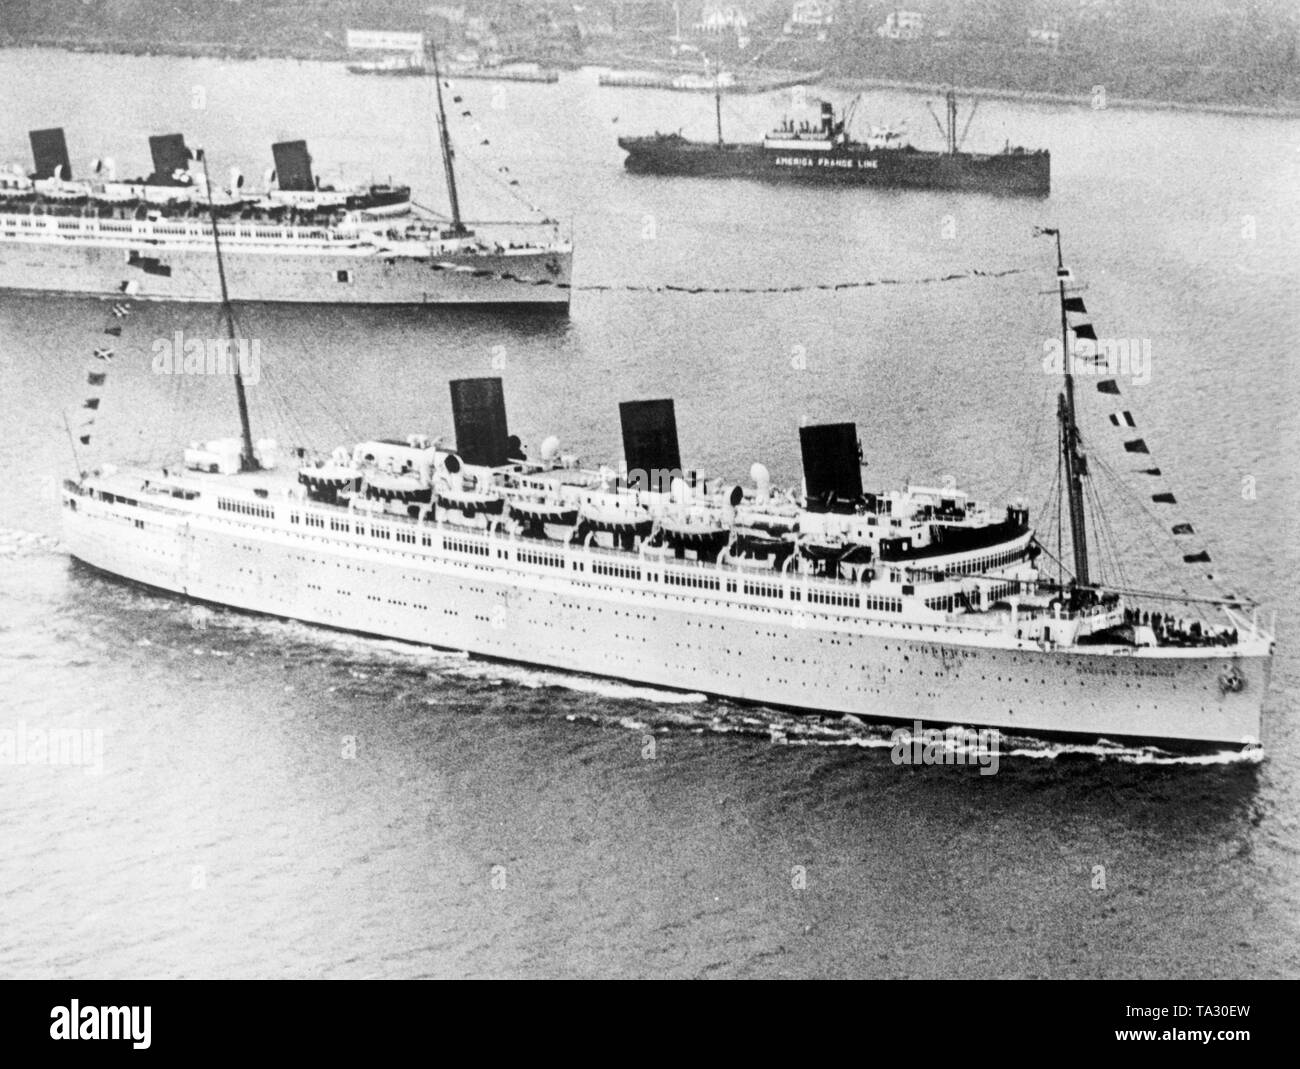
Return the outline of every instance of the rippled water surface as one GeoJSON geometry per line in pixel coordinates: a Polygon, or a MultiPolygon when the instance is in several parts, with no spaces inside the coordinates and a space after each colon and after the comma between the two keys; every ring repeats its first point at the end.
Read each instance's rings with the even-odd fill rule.
{"type": "MultiPolygon", "coordinates": [[[[449,429],[448,378],[501,373],[513,430],[532,443],[551,433],[592,461],[616,456],[618,400],[673,395],[687,461],[711,473],[742,476],[761,459],[781,484],[796,483],[799,419],[856,419],[876,483],[949,476],[995,502],[1023,495],[1037,514],[1054,477],[1053,380],[1041,367],[1053,326],[1049,250],[1032,226],[1059,224],[1099,334],[1151,342],[1150,382],[1120,384],[1187,517],[1207,536],[1220,583],[1250,592],[1276,612],[1279,641],[1262,761],[1169,761],[1156,752],[1011,741],[998,770],[895,767],[884,730],[434,652],[215,610],[119,584],[70,562],[59,546],[57,483],[73,470],[63,412],[77,416],[106,307],[93,301],[0,298],[0,730],[72,728],[102,733],[102,771],[0,764],[0,973],[23,976],[1294,976],[1300,973],[1297,692],[1297,313],[1300,123],[986,102],[972,124],[969,146],[1041,145],[1052,149],[1054,192],[1047,202],[646,178],[623,173],[617,134],[673,129],[709,136],[710,99],[599,88],[584,71],[549,86],[465,82],[454,120],[469,216],[500,219],[535,205],[574,223],[580,285],[568,322],[479,315],[243,308],[243,327],[262,343],[263,381],[250,392],[259,432],[328,447],[362,436],[449,429]],[[621,286],[761,287],[885,280],[889,286],[773,294],[647,294],[621,286]],[[1018,274],[926,282],[975,269],[1018,274]]],[[[238,63],[0,51],[0,162],[27,160],[27,129],[66,126],[75,168],[110,154],[123,174],[147,171],[147,135],[176,130],[259,182],[273,139],[305,136],[323,173],[411,180],[422,203],[443,204],[427,81],[352,77],[330,65],[274,61],[238,63]]],[[[85,462],[165,458],[190,438],[230,432],[230,386],[151,374],[154,340],[216,331],[214,309],[140,307],[127,321],[85,462]]],[[[1171,548],[1121,505],[1115,513],[1118,563],[1132,581],[1197,580],[1161,567],[1171,548]]],[[[727,102],[728,136],[754,137],[783,113],[781,95],[727,102]]],[[[1081,389],[1094,455],[1128,471],[1104,398],[1081,389]]],[[[863,105],[877,120],[905,118],[928,146],[923,98],[882,92],[863,105]]]]}

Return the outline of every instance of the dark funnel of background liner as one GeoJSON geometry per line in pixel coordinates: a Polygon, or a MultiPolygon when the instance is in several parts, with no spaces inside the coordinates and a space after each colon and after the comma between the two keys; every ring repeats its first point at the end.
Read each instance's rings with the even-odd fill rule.
{"type": "Polygon", "coordinates": [[[189,162],[194,156],[186,145],[182,134],[151,135],[149,142],[154,171],[149,180],[151,184],[176,185],[175,172],[187,172],[189,162]]]}
{"type": "Polygon", "coordinates": [[[300,140],[272,144],[272,150],[277,183],[280,190],[287,191],[313,191],[315,187],[311,164],[311,158],[305,141],[300,140]]]}
{"type": "Polygon", "coordinates": [[[623,402],[619,405],[625,459],[629,475],[629,487],[665,492],[670,490],[673,476],[681,477],[681,464],[673,400],[669,399],[623,402]]]}
{"type": "Polygon", "coordinates": [[[38,180],[52,178],[61,165],[63,179],[70,181],[73,177],[63,128],[47,129],[30,131],[29,135],[35,166],[34,178],[38,180]]]}
{"type": "Polygon", "coordinates": [[[863,493],[855,423],[839,423],[800,427],[800,439],[803,468],[807,492],[807,503],[810,508],[850,508],[861,498],[863,493]]]}
{"type": "Polygon", "coordinates": [[[508,434],[502,380],[498,378],[476,378],[450,381],[450,389],[457,451],[464,462],[472,465],[498,467],[507,464],[512,443],[508,434]]]}

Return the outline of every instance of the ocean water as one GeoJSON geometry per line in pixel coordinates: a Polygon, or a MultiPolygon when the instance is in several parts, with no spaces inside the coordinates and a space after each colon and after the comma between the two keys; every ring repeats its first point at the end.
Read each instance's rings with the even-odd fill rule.
{"type": "MultiPolygon", "coordinates": [[[[1053,195],[1044,201],[647,178],[624,174],[616,136],[659,129],[711,135],[711,98],[598,88],[590,71],[548,86],[462,82],[452,116],[467,216],[501,220],[536,206],[573,224],[577,291],[568,321],[460,313],[241,308],[241,326],[260,345],[260,380],[250,391],[257,434],[330,448],[358,437],[450,429],[449,378],[501,374],[513,431],[532,444],[552,433],[591,462],[617,458],[617,401],[674,396],[685,460],[708,473],[741,477],[760,459],[784,486],[798,482],[798,421],[855,419],[875,484],[948,477],[994,502],[1022,496],[1039,516],[1054,477],[1054,378],[1042,366],[1054,328],[1053,251],[1031,228],[1058,225],[1099,335],[1149,344],[1150,366],[1120,377],[1122,405],[1080,384],[1089,452],[1122,474],[1132,469],[1106,414],[1127,408],[1213,558],[1214,583],[1259,598],[1280,635],[1261,760],[1172,760],[1151,751],[1013,741],[998,770],[893,765],[886,730],[463,657],[202,607],[112,581],[71,562],[59,545],[58,482],[76,469],[64,420],[81,425],[90,351],[103,340],[104,303],[0,296],[0,731],[88,731],[94,768],[0,763],[0,975],[17,976],[1293,977],[1300,974],[1300,733],[1296,732],[1300,378],[1292,346],[1300,328],[1300,124],[1288,121],[983,102],[967,147],[1046,146],[1053,152],[1053,195]],[[791,292],[649,293],[657,285],[791,292]],[[795,287],[871,281],[884,284],[834,291],[795,287]]],[[[327,64],[134,58],[0,51],[0,163],[27,161],[26,130],[64,125],[76,168],[110,155],[123,175],[147,171],[147,135],[183,129],[221,172],[235,165],[259,183],[274,139],[305,136],[323,174],[411,181],[422,204],[444,204],[427,80],[358,78],[327,64]]],[[[230,433],[234,414],[230,383],[154,374],[150,356],[158,339],[219,334],[214,308],[136,308],[125,324],[83,463],[169,459],[190,439],[230,433]]],[[[1129,499],[1115,495],[1111,570],[1135,582],[1206,583],[1129,499]]],[[[907,119],[919,145],[939,142],[920,96],[879,92],[862,104],[872,121],[907,119]]],[[[780,94],[724,102],[728,137],[756,138],[791,102],[780,94]]]]}

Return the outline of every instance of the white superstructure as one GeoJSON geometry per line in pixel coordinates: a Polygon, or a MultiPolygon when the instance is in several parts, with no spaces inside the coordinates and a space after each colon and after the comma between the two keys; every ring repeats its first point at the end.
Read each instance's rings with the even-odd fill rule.
{"type": "Polygon", "coordinates": [[[164,472],[105,471],[66,485],[64,534],[72,556],[105,572],[204,601],[338,628],[560,669],[806,710],[900,721],[993,726],[1010,731],[1237,746],[1259,741],[1273,639],[1248,616],[1226,608],[1222,626],[1205,627],[1138,610],[1117,594],[1100,594],[1077,603],[1039,572],[1027,512],[1014,504],[1002,518],[956,489],[910,486],[888,493],[840,497],[832,487],[845,471],[832,454],[853,432],[846,425],[803,429],[807,494],[775,492],[758,464],[747,488],[677,470],[659,477],[650,463],[666,436],[625,427],[625,468],[586,469],[545,442],[538,461],[523,460],[516,440],[505,444],[503,408],[485,432],[457,411],[457,450],[419,436],[400,442],[367,442],[287,471],[231,471],[219,458],[238,454],[239,442],[209,443],[190,452],[187,466],[164,472]]]}
{"type": "MultiPolygon", "coordinates": [[[[567,310],[570,300],[572,246],[556,230],[522,229],[498,241],[477,233],[459,234],[434,220],[410,216],[399,219],[367,220],[356,216],[328,225],[302,225],[267,219],[228,219],[218,224],[231,298],[238,301],[302,303],[545,305],[567,310]]],[[[212,226],[201,216],[132,219],[0,210],[0,290],[120,297],[125,291],[142,300],[212,303],[219,292],[212,226]]]]}
{"type": "Polygon", "coordinates": [[[453,209],[449,220],[413,206],[408,187],[389,185],[346,186],[324,183],[314,174],[305,141],[274,144],[275,167],[263,192],[247,190],[238,171],[231,171],[229,189],[217,189],[204,170],[190,171],[191,152],[178,134],[150,138],[155,170],[148,178],[119,181],[110,162],[96,161],[92,178],[73,180],[62,129],[31,132],[36,172],[28,177],[15,167],[0,174],[0,290],[119,297],[125,293],[146,301],[213,302],[220,291],[215,243],[221,241],[230,299],[247,302],[512,306],[567,311],[570,301],[572,247],[555,221],[475,226],[461,221],[445,125],[440,119],[453,209]]]}

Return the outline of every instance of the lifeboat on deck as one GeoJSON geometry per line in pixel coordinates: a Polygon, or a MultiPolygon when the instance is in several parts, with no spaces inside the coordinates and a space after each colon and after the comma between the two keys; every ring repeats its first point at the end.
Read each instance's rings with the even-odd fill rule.
{"type": "Polygon", "coordinates": [[[445,487],[438,490],[436,500],[441,520],[465,526],[484,527],[492,520],[503,516],[505,508],[505,499],[493,491],[461,490],[445,487]]]}
{"type": "Polygon", "coordinates": [[[870,578],[873,573],[868,566],[874,557],[870,546],[855,543],[802,541],[798,543],[799,557],[809,563],[812,573],[829,578],[870,578]]]}
{"type": "Polygon", "coordinates": [[[568,537],[579,521],[579,508],[556,501],[534,500],[512,500],[509,505],[509,516],[521,526],[525,537],[541,538],[548,537],[547,528],[558,528],[565,529],[566,533],[563,537],[568,537]]]}
{"type": "Polygon", "coordinates": [[[731,538],[731,531],[716,518],[705,513],[682,516],[667,515],[660,518],[659,529],[662,540],[672,550],[678,559],[684,558],[687,552],[694,552],[698,559],[713,561],[727,545],[731,538]]]}
{"type": "Polygon", "coordinates": [[[299,469],[298,482],[305,487],[310,500],[331,505],[338,504],[340,495],[351,494],[358,489],[362,473],[349,462],[340,463],[337,457],[332,461],[313,466],[307,466],[299,469]]]}
{"type": "Polygon", "coordinates": [[[410,473],[402,473],[398,474],[383,472],[371,474],[366,480],[364,486],[364,497],[370,500],[406,505],[413,515],[420,507],[429,505],[433,498],[433,488],[417,475],[410,473]]]}
{"type": "Polygon", "coordinates": [[[452,452],[442,456],[440,469],[435,477],[436,502],[440,518],[449,523],[484,529],[505,514],[506,499],[487,477],[465,472],[461,458],[452,452]]]}
{"type": "Polygon", "coordinates": [[[795,535],[800,531],[797,515],[787,517],[770,513],[739,510],[736,518],[738,526],[772,538],[782,538],[795,535]]]}
{"type": "Polygon", "coordinates": [[[754,528],[736,529],[727,561],[737,567],[758,570],[781,570],[795,550],[795,543],[791,539],[772,535],[765,530],[754,528]]]}
{"type": "Polygon", "coordinates": [[[607,536],[605,540],[612,546],[629,550],[633,549],[637,539],[645,539],[651,534],[654,522],[648,510],[639,504],[625,503],[618,498],[608,502],[587,502],[580,508],[578,520],[573,536],[575,541],[584,541],[591,534],[607,536]]]}

